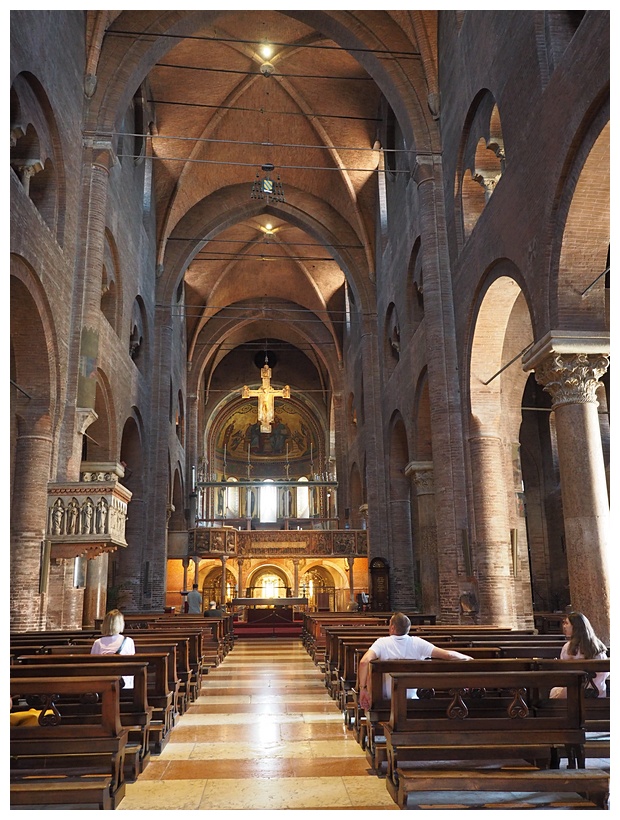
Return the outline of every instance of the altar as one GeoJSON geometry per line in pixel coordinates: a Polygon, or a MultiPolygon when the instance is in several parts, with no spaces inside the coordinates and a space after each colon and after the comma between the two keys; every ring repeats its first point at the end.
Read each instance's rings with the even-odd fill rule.
{"type": "Polygon", "coordinates": [[[264,625],[294,621],[293,607],[308,607],[308,601],[307,597],[282,597],[278,598],[233,598],[231,602],[233,608],[247,608],[247,622],[254,624],[260,623],[264,625]]]}

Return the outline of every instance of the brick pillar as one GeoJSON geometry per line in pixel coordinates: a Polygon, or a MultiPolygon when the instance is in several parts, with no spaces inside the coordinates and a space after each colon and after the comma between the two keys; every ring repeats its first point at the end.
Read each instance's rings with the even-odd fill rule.
{"type": "Polygon", "coordinates": [[[377,315],[364,312],[361,318],[361,353],[364,369],[368,376],[364,378],[364,418],[363,441],[366,453],[366,483],[368,511],[368,558],[380,557],[388,564],[391,560],[387,517],[385,513],[387,501],[385,474],[385,454],[383,442],[381,411],[381,386],[379,356],[379,344],[377,338],[377,315]]]}
{"type": "Polygon", "coordinates": [[[428,378],[433,452],[443,455],[434,464],[434,482],[437,505],[436,527],[439,580],[441,591],[439,623],[457,623],[460,618],[459,598],[462,582],[458,568],[462,560],[460,531],[467,527],[466,483],[463,458],[459,455],[464,451],[464,440],[454,312],[454,302],[444,208],[443,173],[440,156],[417,155],[413,169],[413,180],[417,183],[418,207],[421,223],[421,247],[424,276],[424,300],[426,349],[428,354],[428,378]]]}
{"type": "Polygon", "coordinates": [[[512,558],[505,478],[505,463],[502,439],[494,433],[480,430],[478,434],[471,436],[469,440],[472,476],[475,525],[474,564],[478,579],[478,591],[481,623],[510,627],[515,625],[514,581],[512,571],[512,558]]]}
{"type": "Polygon", "coordinates": [[[584,613],[590,620],[598,636],[609,645],[610,638],[610,590],[608,561],[609,527],[609,508],[600,428],[598,419],[596,393],[608,365],[609,339],[601,334],[575,334],[552,332],[532,349],[523,363],[524,369],[535,368],[536,379],[552,397],[555,416],[568,571],[572,608],[584,613]]]}
{"type": "Polygon", "coordinates": [[[417,504],[417,519],[418,525],[414,540],[414,556],[419,556],[420,570],[421,602],[417,601],[424,613],[440,613],[439,579],[435,501],[433,474],[433,462],[410,462],[405,469],[405,474],[410,477],[416,494],[417,504]]]}
{"type": "Polygon", "coordinates": [[[15,469],[12,495],[10,525],[11,566],[10,579],[10,594],[11,598],[10,617],[11,629],[16,631],[37,630],[45,628],[46,596],[39,594],[39,581],[43,555],[42,545],[45,537],[47,510],[47,484],[52,451],[52,440],[49,416],[43,415],[36,419],[19,418],[15,449],[15,469]]]}
{"type": "MultiPolygon", "coordinates": [[[[136,539],[134,543],[138,548],[143,563],[149,561],[154,570],[151,596],[148,601],[143,601],[142,608],[158,610],[164,605],[167,580],[167,545],[166,532],[168,524],[168,510],[161,500],[170,497],[168,454],[170,426],[167,413],[162,413],[161,409],[168,406],[170,378],[172,367],[173,326],[172,309],[166,297],[158,294],[163,303],[155,308],[155,317],[153,355],[154,369],[151,404],[152,409],[148,452],[144,451],[144,469],[149,478],[148,511],[146,516],[140,516],[140,530],[136,529],[136,539]]],[[[130,523],[133,514],[133,500],[128,513],[130,523]]]]}
{"type": "Polygon", "coordinates": [[[81,408],[94,408],[95,404],[96,381],[93,377],[97,367],[99,336],[99,325],[101,317],[101,287],[105,240],[106,215],[109,178],[109,169],[114,159],[110,145],[90,145],[86,148],[90,161],[90,175],[85,177],[83,184],[83,195],[87,210],[86,216],[81,225],[82,256],[78,261],[80,275],[84,284],[79,363],[77,406],[81,408]]]}

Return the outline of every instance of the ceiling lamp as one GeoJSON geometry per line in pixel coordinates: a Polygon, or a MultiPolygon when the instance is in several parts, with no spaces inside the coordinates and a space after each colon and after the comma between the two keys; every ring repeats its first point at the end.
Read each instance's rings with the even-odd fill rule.
{"type": "Polygon", "coordinates": [[[275,181],[270,176],[270,172],[274,172],[274,165],[271,163],[266,163],[262,165],[262,170],[266,173],[262,179],[258,171],[255,180],[252,186],[251,199],[267,199],[268,202],[285,202],[283,187],[278,174],[275,181]]]}

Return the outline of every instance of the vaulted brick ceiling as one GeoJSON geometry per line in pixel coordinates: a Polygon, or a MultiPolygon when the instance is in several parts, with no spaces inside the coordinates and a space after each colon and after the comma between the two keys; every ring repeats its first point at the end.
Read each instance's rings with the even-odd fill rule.
{"type": "Polygon", "coordinates": [[[144,89],[154,115],[152,127],[153,183],[157,203],[158,261],[165,271],[170,295],[184,276],[187,323],[188,358],[211,371],[233,346],[270,338],[313,352],[310,358],[324,378],[341,356],[345,276],[372,291],[379,153],[377,141],[381,91],[362,64],[394,62],[390,49],[406,54],[414,51],[411,13],[361,12],[333,12],[334,20],[323,17],[350,46],[348,52],[311,23],[317,20],[312,12],[222,11],[218,12],[106,12],[107,43],[117,41],[116,49],[137,52],[146,42],[156,43],[157,62],[148,69],[144,89]],[[276,166],[270,177],[281,179],[285,202],[251,199],[252,184],[266,162],[276,166]],[[273,47],[270,57],[260,52],[266,43],[273,47]],[[153,32],[153,38],[135,36],[140,32],[153,32]]]}

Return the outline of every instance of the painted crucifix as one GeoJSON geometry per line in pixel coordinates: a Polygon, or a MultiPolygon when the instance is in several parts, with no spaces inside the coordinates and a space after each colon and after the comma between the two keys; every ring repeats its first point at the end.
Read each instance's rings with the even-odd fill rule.
{"type": "Polygon", "coordinates": [[[254,396],[258,396],[258,417],[261,432],[267,433],[271,432],[271,424],[274,419],[274,397],[290,398],[290,387],[286,384],[282,390],[277,390],[271,387],[271,369],[268,364],[266,358],[264,366],[261,369],[261,387],[256,390],[251,390],[246,384],[242,389],[242,398],[248,398],[254,396]]]}

